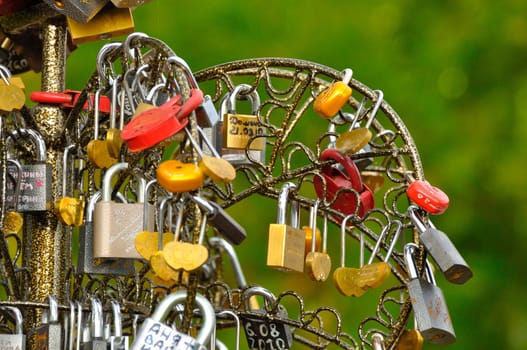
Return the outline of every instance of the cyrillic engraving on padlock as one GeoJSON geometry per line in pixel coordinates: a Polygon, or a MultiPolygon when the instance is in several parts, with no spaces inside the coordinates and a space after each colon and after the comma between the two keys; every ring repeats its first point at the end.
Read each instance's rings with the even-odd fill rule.
{"type": "Polygon", "coordinates": [[[180,332],[176,329],[170,327],[162,322],[176,305],[185,303],[187,296],[187,291],[178,291],[169,294],[159,303],[151,316],[144,321],[131,347],[131,350],[139,350],[148,348],[171,349],[177,350],[190,349],[201,349],[208,342],[216,324],[216,319],[214,310],[211,304],[205,297],[198,293],[195,298],[195,303],[202,315],[203,319],[200,330],[195,339],[188,335],[180,332]]]}
{"type": "Polygon", "coordinates": [[[290,201],[289,196],[290,189],[296,189],[296,184],[288,182],[283,185],[278,197],[277,210],[277,224],[269,224],[269,231],[267,253],[267,265],[274,268],[285,271],[290,271],[303,272],[304,268],[304,260],[305,232],[298,228],[298,216],[299,214],[298,201],[290,201]],[[285,224],[286,218],[287,204],[291,202],[290,225],[285,224]]]}
{"type": "Polygon", "coordinates": [[[14,320],[15,328],[14,332],[11,334],[0,334],[0,348],[5,349],[26,349],[26,336],[23,332],[23,319],[21,311],[17,307],[9,306],[0,306],[0,310],[4,312],[11,313],[14,320]]]}
{"type": "Polygon", "coordinates": [[[49,308],[43,311],[42,316],[41,326],[35,329],[34,333],[36,345],[38,349],[59,350],[62,349],[63,343],[62,325],[60,322],[58,304],[56,297],[52,296],[48,296],[49,308]]]}
{"type": "Polygon", "coordinates": [[[222,157],[230,162],[234,164],[250,164],[253,162],[265,162],[265,146],[266,142],[265,133],[265,128],[259,121],[260,98],[256,90],[247,84],[241,84],[234,87],[234,89],[223,98],[220,109],[220,115],[223,119],[223,123],[222,127],[223,131],[222,139],[223,143],[222,157]],[[237,99],[247,99],[250,101],[252,108],[250,115],[242,114],[238,114],[235,107],[237,99]]]}
{"type": "Polygon", "coordinates": [[[447,280],[456,284],[464,284],[473,276],[473,272],[461,255],[455,246],[445,233],[435,228],[429,219],[427,227],[419,214],[419,208],[411,205],[408,209],[408,213],[412,222],[419,233],[419,239],[435,262],[447,280]]]}
{"type": "MultiPolygon", "coordinates": [[[[437,344],[452,344],[456,339],[450,316],[442,290],[437,286],[433,280],[429,281],[418,276],[418,269],[414,257],[420,248],[414,243],[407,243],[404,248],[404,255],[408,270],[409,278],[407,286],[415,317],[417,327],[425,340],[437,344]]],[[[430,271],[429,276],[433,276],[430,271]]]]}
{"type": "Polygon", "coordinates": [[[213,226],[227,239],[232,243],[238,245],[245,239],[247,235],[245,229],[236,221],[216,202],[210,201],[198,196],[192,196],[193,200],[199,205],[202,210],[206,210],[208,214],[207,216],[209,223],[213,226]]]}
{"type": "MultiPolygon", "coordinates": [[[[281,322],[275,322],[267,319],[248,316],[241,316],[243,327],[245,332],[249,349],[262,349],[266,350],[277,349],[287,349],[291,348],[293,340],[293,333],[291,328],[287,325],[281,322]]],[[[254,286],[245,290],[242,295],[242,299],[246,305],[247,310],[250,310],[248,303],[251,298],[257,295],[264,297],[266,308],[250,311],[260,314],[267,314],[270,306],[276,304],[276,297],[268,290],[259,286],[254,286]]],[[[287,319],[287,313],[284,307],[277,305],[275,309],[276,317],[287,319]]]]}
{"type": "Polygon", "coordinates": [[[126,259],[94,259],[94,230],[93,215],[95,207],[95,203],[99,201],[102,195],[100,191],[96,191],[88,201],[85,209],[86,211],[84,224],[79,229],[79,254],[77,262],[77,273],[91,274],[112,275],[123,276],[131,274],[135,271],[133,261],[126,259]]]}
{"type": "Polygon", "coordinates": [[[144,203],[144,191],[145,179],[139,179],[139,185],[137,203],[116,203],[111,200],[111,182],[112,178],[115,174],[128,168],[128,163],[117,163],[106,171],[103,178],[102,190],[102,201],[95,203],[94,220],[94,257],[99,258],[116,259],[114,258],[141,259],[141,255],[137,251],[134,244],[135,237],[139,232],[143,231],[143,220],[147,221],[148,231],[154,231],[154,207],[148,203],[144,203]],[[143,218],[144,205],[150,206],[147,217],[143,218]]]}
{"type": "MultiPolygon", "coordinates": [[[[20,182],[20,195],[18,199],[18,211],[22,212],[41,211],[45,211],[51,209],[51,167],[46,162],[46,147],[44,139],[37,131],[30,129],[19,129],[10,131],[7,142],[10,145],[10,139],[23,139],[27,137],[33,142],[36,150],[36,162],[28,162],[22,165],[22,178],[20,182]]],[[[17,179],[18,173],[15,166],[10,165],[7,170],[12,178],[17,179]]],[[[13,197],[13,193],[8,186],[6,193],[6,198],[13,197]]]]}

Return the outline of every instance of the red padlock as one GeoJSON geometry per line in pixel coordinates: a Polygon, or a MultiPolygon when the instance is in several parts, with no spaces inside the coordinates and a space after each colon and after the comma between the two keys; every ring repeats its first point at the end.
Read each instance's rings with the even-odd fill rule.
{"type": "Polygon", "coordinates": [[[449,196],[440,189],[431,185],[428,181],[422,180],[414,180],[408,187],[406,193],[410,200],[411,200],[421,208],[431,214],[438,215],[443,213],[449,207],[449,196]]]}
{"type": "Polygon", "coordinates": [[[184,103],[180,104],[182,97],[181,93],[175,96],[161,106],[152,108],[144,111],[136,116],[125,126],[121,132],[121,137],[127,145],[130,152],[137,152],[145,150],[174,135],[183,129],[188,124],[188,116],[203,102],[203,92],[199,89],[190,89],[190,96],[184,103]]]}
{"type": "MultiPolygon", "coordinates": [[[[322,161],[333,160],[342,165],[343,170],[331,165],[327,165],[323,166],[320,176],[315,176],[313,182],[318,198],[322,199],[324,195],[324,179],[326,183],[326,201],[330,202],[334,200],[330,207],[340,212],[346,216],[355,213],[361,217],[374,207],[374,200],[373,193],[367,186],[362,183],[359,170],[351,158],[335,149],[326,149],[321,153],[320,160],[322,161]],[[359,201],[355,193],[348,191],[343,191],[337,194],[338,191],[344,189],[352,189],[359,193],[359,201]]],[[[340,222],[340,218],[335,218],[340,222]]]]}
{"type": "MultiPolygon", "coordinates": [[[[81,91],[69,90],[63,90],[65,91],[60,93],[56,92],[47,92],[43,91],[31,92],[29,96],[32,101],[38,103],[52,104],[56,104],[60,105],[64,108],[70,109],[74,107],[80,97],[81,91]]],[[[99,97],[99,113],[109,114],[111,109],[111,100],[106,96],[103,95],[99,97]]],[[[88,110],[90,107],[89,101],[87,99],[83,106],[83,110],[88,110]]],[[[94,94],[90,94],[89,97],[91,100],[91,105],[93,106],[95,101],[94,94]]]]}

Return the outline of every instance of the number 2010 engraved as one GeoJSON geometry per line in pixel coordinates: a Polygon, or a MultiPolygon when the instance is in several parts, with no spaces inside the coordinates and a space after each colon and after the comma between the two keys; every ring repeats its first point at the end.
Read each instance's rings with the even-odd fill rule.
{"type": "Polygon", "coordinates": [[[282,335],[275,323],[254,323],[247,321],[244,325],[245,331],[249,345],[249,349],[266,350],[284,350],[288,349],[286,342],[281,336],[282,335]]]}

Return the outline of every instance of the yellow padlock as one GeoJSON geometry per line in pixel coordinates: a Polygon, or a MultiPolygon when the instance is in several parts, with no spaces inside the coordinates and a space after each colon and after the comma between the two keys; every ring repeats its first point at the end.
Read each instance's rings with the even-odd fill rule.
{"type": "Polygon", "coordinates": [[[168,160],[159,164],[157,171],[157,180],[160,185],[168,191],[176,193],[187,192],[196,190],[204,184],[204,176],[202,171],[198,165],[191,163],[184,163],[178,160],[168,160]]]}
{"type": "Polygon", "coordinates": [[[352,94],[352,90],[348,85],[351,80],[353,74],[351,69],[348,68],[344,70],[344,76],[342,80],[335,82],[329,87],[318,95],[315,100],[313,106],[315,111],[323,118],[328,119],[334,117],[338,112],[346,103],[352,94]]]}

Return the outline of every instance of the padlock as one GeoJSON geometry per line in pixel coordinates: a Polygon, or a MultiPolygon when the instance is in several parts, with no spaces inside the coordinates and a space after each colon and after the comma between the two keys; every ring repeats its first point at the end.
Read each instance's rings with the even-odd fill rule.
{"type": "Polygon", "coordinates": [[[346,103],[349,99],[352,93],[352,90],[349,86],[353,73],[351,69],[348,68],[343,71],[343,77],[341,81],[336,81],[329,87],[320,93],[316,98],[313,104],[314,110],[322,117],[328,119],[334,117],[338,112],[346,103]]]}
{"type": "Polygon", "coordinates": [[[134,8],[138,6],[142,5],[151,1],[152,0],[111,0],[113,4],[117,7],[122,8],[134,8]]]}
{"type": "Polygon", "coordinates": [[[355,116],[348,131],[340,134],[335,143],[335,148],[344,154],[354,154],[364,149],[368,144],[372,138],[372,134],[370,130],[371,123],[373,122],[383,100],[383,92],[380,90],[373,90],[377,94],[377,98],[367,121],[366,122],[364,127],[356,126],[356,122],[364,115],[364,119],[368,117],[368,110],[363,111],[366,101],[366,97],[362,100],[358,108],[355,116]]]}
{"type": "MultiPolygon", "coordinates": [[[[235,322],[236,327],[235,344],[235,350],[240,350],[240,330],[241,328],[240,319],[236,313],[231,310],[223,310],[215,313],[217,319],[221,318],[225,315],[230,316],[235,322]]],[[[216,338],[216,328],[212,336],[211,335],[211,340],[210,349],[225,350],[229,349],[220,340],[216,338]]]]}
{"type": "Polygon", "coordinates": [[[102,10],[105,5],[110,1],[108,0],[94,0],[90,1],[78,0],[64,0],[60,1],[52,0],[44,0],[51,8],[60,13],[81,23],[86,23],[93,19],[98,12],[102,10]]]}
{"type": "Polygon", "coordinates": [[[406,193],[409,199],[421,208],[430,214],[438,215],[443,213],[449,207],[449,196],[440,189],[432,185],[427,180],[413,180],[408,186],[406,193]]]}
{"type": "Polygon", "coordinates": [[[94,126],[94,132],[93,139],[88,142],[87,149],[87,156],[89,161],[97,168],[103,169],[108,168],[117,163],[117,159],[111,156],[108,150],[105,140],[99,140],[99,120],[100,108],[99,103],[100,99],[99,97],[101,92],[99,88],[95,93],[95,100],[93,112],[94,126]]]}
{"type": "Polygon", "coordinates": [[[67,195],[68,175],[68,167],[74,164],[74,160],[70,163],[67,162],[71,151],[77,146],[75,145],[70,145],[64,148],[62,167],[62,197],[55,202],[54,207],[54,211],[60,222],[66,225],[71,226],[79,227],[83,222],[84,210],[85,202],[83,198],[77,198],[67,195]]]}
{"type": "MultiPolygon", "coordinates": [[[[46,163],[46,145],[44,139],[37,131],[30,129],[17,129],[9,132],[8,138],[15,140],[22,140],[28,137],[33,143],[36,150],[36,162],[27,162],[22,165],[22,178],[20,182],[20,195],[18,199],[18,212],[45,211],[51,209],[51,166],[46,163]]],[[[16,178],[17,172],[14,166],[8,166],[7,170],[13,178],[16,178]]],[[[7,188],[7,197],[14,196],[7,188]]]]}
{"type": "Polygon", "coordinates": [[[245,229],[226,212],[217,202],[209,201],[199,196],[192,196],[193,200],[197,203],[199,207],[207,212],[207,221],[214,227],[230,242],[237,245],[243,242],[247,235],[245,229]]]}
{"type": "Polygon", "coordinates": [[[100,200],[101,196],[101,192],[97,190],[87,202],[84,225],[80,226],[79,231],[79,250],[77,264],[77,273],[90,274],[110,275],[123,276],[133,274],[135,270],[133,261],[126,259],[94,259],[94,228],[93,215],[96,202],[100,200]]]}
{"type": "Polygon", "coordinates": [[[109,335],[104,337],[108,340],[109,350],[128,350],[130,340],[128,336],[123,335],[123,331],[121,309],[119,304],[116,300],[112,299],[110,300],[111,305],[113,325],[113,332],[110,331],[109,335]]]}
{"type": "Polygon", "coordinates": [[[25,104],[25,94],[23,88],[22,88],[13,82],[13,78],[5,73],[9,72],[6,68],[6,72],[0,70],[0,75],[2,84],[0,84],[0,111],[6,112],[10,112],[16,110],[20,110],[25,104]]]}
{"type": "Polygon", "coordinates": [[[156,171],[156,177],[159,184],[161,186],[168,191],[174,193],[190,192],[198,189],[204,185],[204,175],[199,166],[193,163],[186,163],[173,159],[171,160],[167,160],[160,163],[156,171]]]}
{"type": "Polygon", "coordinates": [[[395,350],[422,350],[424,340],[420,332],[415,328],[410,329],[405,329],[401,334],[394,349],[395,350]]]}
{"type": "Polygon", "coordinates": [[[408,271],[409,279],[407,286],[410,298],[413,308],[417,327],[426,341],[437,344],[452,344],[456,339],[450,316],[442,290],[438,287],[432,279],[427,279],[434,276],[429,273],[425,279],[419,277],[418,270],[414,257],[419,251],[419,247],[413,243],[407,243],[404,247],[404,256],[408,271]]]}
{"type": "MultiPolygon", "coordinates": [[[[245,332],[249,349],[269,350],[274,349],[290,349],[293,341],[293,336],[291,328],[286,324],[281,322],[273,321],[265,317],[261,317],[241,316],[242,320],[243,328],[245,332]]],[[[278,304],[269,311],[270,306],[276,304],[276,297],[268,290],[259,286],[252,286],[243,291],[242,299],[246,304],[247,309],[249,309],[247,304],[251,297],[259,295],[264,297],[265,304],[267,307],[260,309],[249,311],[259,314],[266,314],[275,315],[281,318],[287,319],[287,313],[285,308],[278,304]]]]}
{"type": "Polygon", "coordinates": [[[305,232],[298,228],[298,219],[299,213],[298,202],[290,199],[289,196],[290,191],[296,189],[296,184],[287,181],[282,187],[278,196],[277,223],[269,225],[269,230],[267,256],[267,265],[274,268],[285,271],[290,271],[303,272],[304,268],[304,260],[305,232]],[[291,203],[290,208],[290,225],[286,224],[287,203],[291,203]]]}
{"type": "MultiPolygon", "coordinates": [[[[324,165],[321,170],[321,175],[314,175],[313,182],[315,190],[319,199],[323,199],[328,202],[332,202],[330,207],[345,215],[356,214],[361,218],[374,207],[374,199],[372,191],[365,185],[363,184],[357,167],[350,157],[341,153],[335,149],[326,149],[320,154],[320,162],[331,160],[335,161],[345,169],[342,170],[330,164],[324,165]]],[[[335,218],[338,222],[341,218],[335,218]]]]}
{"type": "Polygon", "coordinates": [[[117,159],[119,158],[119,156],[123,142],[120,134],[124,124],[124,114],[120,113],[120,118],[119,125],[117,125],[117,112],[118,84],[116,78],[111,83],[112,87],[111,88],[112,96],[111,100],[110,117],[110,124],[109,128],[106,133],[106,144],[109,155],[117,159]]]}
{"type": "MultiPolygon", "coordinates": [[[[328,231],[327,218],[327,213],[324,213],[324,226],[322,232],[322,251],[316,251],[316,239],[311,239],[311,251],[308,252],[305,258],[305,270],[309,277],[314,281],[324,282],[327,279],[331,270],[331,259],[327,251],[327,235],[328,231]]],[[[320,200],[316,200],[312,208],[311,223],[311,232],[317,232],[317,214],[320,202],[320,200]]]]}
{"type": "Polygon", "coordinates": [[[419,214],[419,208],[411,205],[408,209],[408,214],[412,222],[419,233],[419,240],[433,259],[447,280],[456,284],[464,284],[473,276],[473,272],[461,255],[455,246],[445,233],[435,228],[429,219],[427,227],[423,219],[419,214]]]}
{"type": "Polygon", "coordinates": [[[85,334],[83,341],[80,345],[80,350],[107,350],[108,344],[104,336],[104,316],[102,307],[102,303],[95,297],[91,297],[90,324],[90,328],[86,327],[85,330],[88,334],[85,334]]]}
{"type": "Polygon", "coordinates": [[[216,318],[213,306],[205,297],[198,293],[195,296],[195,303],[202,315],[202,321],[200,329],[195,339],[188,335],[181,332],[161,322],[167,318],[170,312],[176,305],[185,303],[187,298],[187,291],[178,291],[169,294],[163,299],[159,303],[151,316],[144,321],[131,347],[132,350],[138,350],[150,348],[169,349],[179,350],[188,349],[204,350],[216,325],[216,318]]]}
{"type": "Polygon", "coordinates": [[[72,42],[76,45],[106,39],[122,36],[132,33],[134,30],[134,20],[130,9],[126,8],[117,8],[111,4],[108,4],[94,17],[87,23],[83,23],[69,17],[67,18],[67,22],[72,42]]]}
{"type": "Polygon", "coordinates": [[[12,306],[0,306],[0,311],[7,312],[12,314],[14,321],[15,329],[12,334],[0,334],[0,349],[26,349],[26,336],[23,332],[23,319],[22,314],[19,308],[12,306]]]}
{"type": "Polygon", "coordinates": [[[112,184],[111,182],[114,175],[124,170],[128,169],[128,163],[117,163],[106,171],[103,178],[102,187],[102,201],[95,203],[94,220],[94,257],[112,259],[120,258],[129,259],[141,259],[141,255],[137,251],[134,245],[134,240],[136,235],[143,230],[143,222],[146,221],[148,230],[153,232],[154,226],[154,207],[149,203],[144,203],[144,192],[145,180],[140,178],[138,180],[137,203],[116,203],[111,200],[112,184]],[[143,216],[144,206],[148,206],[146,217],[143,216]]]}
{"type": "Polygon", "coordinates": [[[4,234],[16,234],[22,229],[23,225],[23,218],[21,214],[17,211],[18,205],[18,200],[20,196],[20,185],[22,177],[22,166],[17,160],[13,159],[8,159],[6,163],[12,164],[16,169],[17,178],[12,178],[8,172],[7,176],[14,181],[8,182],[6,187],[11,188],[12,196],[6,197],[5,204],[5,212],[3,226],[4,234]],[[6,204],[13,203],[12,208],[6,204]]]}
{"type": "Polygon", "coordinates": [[[220,114],[223,119],[223,144],[222,157],[230,162],[234,164],[251,164],[255,162],[265,163],[265,149],[266,143],[265,132],[265,128],[259,120],[260,98],[256,90],[248,84],[239,84],[223,99],[220,110],[220,114]],[[236,99],[248,99],[251,104],[251,115],[236,113],[236,99]]]}
{"type": "Polygon", "coordinates": [[[47,297],[49,305],[48,309],[42,311],[42,325],[36,328],[34,332],[36,348],[38,349],[59,350],[63,348],[63,334],[62,325],[59,318],[59,312],[57,298],[51,295],[47,297]]]}

